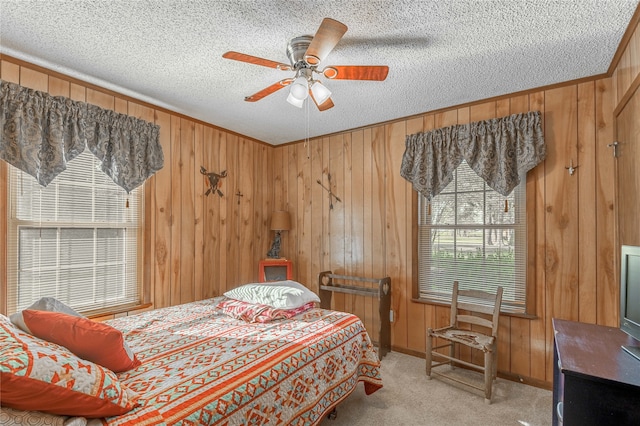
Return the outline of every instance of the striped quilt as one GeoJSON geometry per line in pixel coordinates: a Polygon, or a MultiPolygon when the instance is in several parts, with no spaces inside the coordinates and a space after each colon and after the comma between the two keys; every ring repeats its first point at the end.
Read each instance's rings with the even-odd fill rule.
{"type": "Polygon", "coordinates": [[[361,321],[351,314],[314,308],[287,320],[278,320],[266,323],[250,323],[224,315],[215,308],[219,298],[161,309],[111,321],[111,325],[123,331],[128,343],[142,363],[138,368],[117,375],[121,381],[140,396],[138,407],[124,415],[105,419],[107,425],[151,425],[164,424],[201,425],[316,425],[338,403],[352,392],[359,381],[364,382],[366,394],[372,393],[382,386],[377,354],[361,321]]]}

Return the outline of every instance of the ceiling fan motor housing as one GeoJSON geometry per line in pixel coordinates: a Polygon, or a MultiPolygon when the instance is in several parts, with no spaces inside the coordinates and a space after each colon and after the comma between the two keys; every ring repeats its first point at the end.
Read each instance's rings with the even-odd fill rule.
{"type": "Polygon", "coordinates": [[[305,60],[305,54],[314,36],[308,35],[304,35],[291,39],[287,46],[286,53],[294,70],[298,70],[301,68],[310,68],[310,64],[305,60]]]}

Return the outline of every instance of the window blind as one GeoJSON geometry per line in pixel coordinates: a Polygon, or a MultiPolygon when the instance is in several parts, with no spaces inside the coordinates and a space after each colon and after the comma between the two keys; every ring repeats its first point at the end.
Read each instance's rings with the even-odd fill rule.
{"type": "Polygon", "coordinates": [[[142,219],[142,189],[138,188],[128,194],[100,170],[98,160],[87,150],[68,164],[68,168],[46,187],[41,186],[29,175],[11,166],[9,176],[8,258],[8,309],[10,313],[23,309],[44,296],[55,297],[80,312],[84,312],[138,302],[140,293],[138,282],[138,241],[142,219]]]}
{"type": "Polygon", "coordinates": [[[457,280],[462,288],[495,292],[498,286],[504,287],[502,310],[509,312],[524,312],[526,299],[526,215],[525,178],[506,198],[493,190],[463,161],[455,171],[454,178],[441,193],[433,197],[430,204],[425,197],[419,195],[418,212],[418,252],[419,260],[418,275],[419,297],[424,299],[450,303],[453,282],[457,280]]]}

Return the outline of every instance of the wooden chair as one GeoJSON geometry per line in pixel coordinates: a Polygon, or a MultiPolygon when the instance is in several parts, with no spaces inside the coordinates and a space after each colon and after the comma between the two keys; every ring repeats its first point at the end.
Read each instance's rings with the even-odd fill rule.
{"type": "Polygon", "coordinates": [[[428,328],[426,342],[426,373],[429,380],[432,373],[480,390],[484,390],[486,404],[491,404],[492,384],[497,372],[497,340],[500,309],[503,289],[499,286],[496,294],[477,290],[459,290],[457,280],[453,287],[451,307],[451,318],[449,326],[437,329],[428,328]],[[440,366],[446,364],[460,364],[484,372],[484,388],[478,386],[447,374],[432,371],[432,367],[440,366]],[[484,366],[468,362],[455,357],[455,343],[482,351],[484,355],[484,366]],[[470,328],[475,325],[489,329],[490,333],[487,334],[477,331],[477,327],[470,328]],[[434,347],[435,338],[446,340],[445,344],[434,347]],[[443,354],[436,350],[449,347],[449,355],[443,354]],[[434,357],[445,358],[443,362],[434,362],[434,357]],[[467,327],[460,326],[467,323],[467,327]]]}

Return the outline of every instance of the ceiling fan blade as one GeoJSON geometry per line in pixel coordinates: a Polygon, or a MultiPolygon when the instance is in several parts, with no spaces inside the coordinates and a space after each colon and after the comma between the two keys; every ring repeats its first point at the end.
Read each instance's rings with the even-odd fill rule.
{"type": "Polygon", "coordinates": [[[290,84],[293,80],[292,78],[288,78],[277,82],[271,85],[252,95],[245,97],[245,101],[250,102],[255,102],[277,91],[290,84]]]}
{"type": "Polygon", "coordinates": [[[382,81],[386,79],[389,70],[388,66],[330,66],[325,68],[322,72],[324,76],[330,79],[363,80],[369,80],[382,81]]]}
{"type": "Polygon", "coordinates": [[[223,58],[244,62],[267,67],[272,68],[283,70],[291,70],[291,66],[287,64],[281,63],[258,57],[233,51],[230,51],[223,54],[223,58]]]}
{"type": "Polygon", "coordinates": [[[321,104],[318,104],[311,90],[309,90],[309,95],[313,100],[317,107],[319,111],[324,111],[334,107],[334,103],[332,101],[330,97],[321,104]]]}
{"type": "Polygon", "coordinates": [[[305,61],[311,65],[317,65],[327,56],[340,40],[347,31],[347,26],[331,18],[324,18],[313,39],[308,47],[304,57],[305,61]]]}

